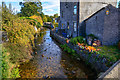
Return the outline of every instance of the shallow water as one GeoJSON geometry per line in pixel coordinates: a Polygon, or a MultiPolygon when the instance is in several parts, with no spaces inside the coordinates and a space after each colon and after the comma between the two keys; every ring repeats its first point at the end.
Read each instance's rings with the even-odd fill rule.
{"type": "Polygon", "coordinates": [[[44,37],[38,37],[37,42],[37,53],[33,59],[26,63],[25,63],[20,66],[21,73],[20,74],[22,78],[44,78],[48,77],[53,78],[86,78],[94,76],[94,72],[92,72],[89,68],[84,65],[84,62],[76,60],[72,58],[71,57],[70,55],[62,51],[58,45],[50,36],[50,30],[48,29],[44,35],[42,36],[44,37]]]}

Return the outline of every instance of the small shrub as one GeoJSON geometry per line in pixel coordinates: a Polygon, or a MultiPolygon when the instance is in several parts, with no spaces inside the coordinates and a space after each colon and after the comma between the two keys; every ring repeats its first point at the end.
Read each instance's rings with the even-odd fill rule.
{"type": "Polygon", "coordinates": [[[83,43],[86,44],[86,40],[83,40],[85,39],[81,36],[73,38],[69,41],[73,44],[76,45],[79,43],[83,43]]]}

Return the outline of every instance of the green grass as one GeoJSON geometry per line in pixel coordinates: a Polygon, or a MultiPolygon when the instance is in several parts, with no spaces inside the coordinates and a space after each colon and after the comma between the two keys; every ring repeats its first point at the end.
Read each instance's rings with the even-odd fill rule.
{"type": "Polygon", "coordinates": [[[102,50],[98,51],[100,54],[106,56],[108,58],[110,59],[108,60],[115,62],[120,59],[120,51],[117,46],[102,46],[97,48],[102,50]]]}
{"type": "Polygon", "coordinates": [[[2,44],[0,44],[0,80],[1,80],[2,76],[2,44]]]}
{"type": "MultiPolygon", "coordinates": [[[[19,72],[20,74],[20,72],[18,68],[17,67],[16,68],[17,64],[12,63],[10,59],[11,57],[10,58],[10,54],[7,49],[7,47],[6,49],[3,45],[2,50],[2,56],[1,54],[2,58],[2,63],[0,63],[0,66],[2,66],[2,68],[0,68],[0,71],[3,73],[1,74],[0,75],[2,75],[2,78],[19,78],[20,76],[19,72]]],[[[0,46],[1,48],[1,43],[0,46]]]]}
{"type": "Polygon", "coordinates": [[[82,36],[78,36],[80,37],[71,38],[70,42],[75,45],[77,45],[78,41],[80,43],[82,43],[86,44],[86,42],[82,36]]]}

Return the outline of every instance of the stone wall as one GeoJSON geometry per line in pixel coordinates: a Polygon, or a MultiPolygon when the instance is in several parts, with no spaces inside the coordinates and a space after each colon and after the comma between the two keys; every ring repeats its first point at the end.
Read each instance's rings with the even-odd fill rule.
{"type": "Polygon", "coordinates": [[[108,7],[103,8],[92,16],[85,21],[86,23],[86,35],[93,34],[97,37],[98,37],[98,38],[102,43],[102,45],[113,45],[118,43],[116,42],[118,42],[120,38],[119,36],[120,36],[119,26],[119,22],[118,18],[119,20],[119,16],[120,14],[119,9],[116,8],[111,5],[106,6],[108,7]],[[108,11],[108,14],[105,13],[108,11]]]}
{"type": "Polygon", "coordinates": [[[109,68],[104,64],[107,63],[109,62],[107,61],[105,61],[107,60],[103,57],[100,58],[100,55],[96,54],[97,53],[92,53],[92,54],[88,51],[81,49],[77,46],[74,46],[74,45],[70,43],[66,43],[65,39],[66,40],[65,38],[60,36],[52,31],[51,30],[50,34],[52,37],[53,38],[61,44],[67,44],[71,49],[75,50],[77,54],[79,54],[81,59],[86,62],[88,62],[88,64],[92,66],[90,67],[94,69],[98,72],[104,72],[109,68]]]}
{"type": "Polygon", "coordinates": [[[110,14],[106,15],[105,15],[104,19],[105,17],[104,22],[104,31],[103,35],[104,33],[103,38],[103,44],[106,45],[113,45],[118,43],[119,39],[119,32],[120,34],[119,30],[118,26],[119,28],[119,22],[118,18],[120,18],[117,16],[120,16],[120,12],[119,14],[118,9],[111,6],[105,10],[110,12],[108,13],[110,14]]]}
{"type": "Polygon", "coordinates": [[[80,4],[80,22],[84,21],[85,19],[89,17],[96,12],[102,8],[108,5],[109,4],[111,4],[116,7],[117,3],[117,0],[114,0],[110,2],[109,0],[108,1],[104,0],[102,0],[102,2],[99,0],[92,0],[94,1],[90,0],[87,1],[83,0],[79,0],[81,1],[80,4]]]}
{"type": "MultiPolygon", "coordinates": [[[[70,36],[75,37],[77,36],[77,31],[74,31],[73,24],[73,22],[76,22],[78,25],[78,19],[79,15],[75,14],[73,14],[74,10],[74,5],[78,5],[77,1],[76,3],[72,2],[60,2],[60,27],[59,25],[60,29],[66,29],[66,33],[70,36]],[[68,27],[68,25],[69,26],[69,30],[68,27]],[[69,25],[68,24],[69,22],[69,25]]],[[[78,10],[77,11],[78,13],[78,10]]]]}
{"type": "Polygon", "coordinates": [[[98,37],[101,42],[103,40],[103,36],[104,22],[105,10],[100,11],[98,14],[96,14],[90,18],[86,21],[85,20],[86,24],[86,35],[93,34],[97,37],[98,37]]]}

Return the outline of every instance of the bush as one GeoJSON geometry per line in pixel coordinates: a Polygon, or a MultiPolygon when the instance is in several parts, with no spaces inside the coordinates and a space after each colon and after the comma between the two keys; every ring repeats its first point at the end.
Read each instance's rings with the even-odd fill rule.
{"type": "Polygon", "coordinates": [[[73,44],[76,45],[78,44],[76,43],[82,43],[86,44],[86,42],[82,36],[77,37],[73,38],[69,41],[73,44]]]}
{"type": "Polygon", "coordinates": [[[11,59],[14,63],[15,62],[23,61],[23,59],[28,59],[27,56],[31,54],[29,54],[30,52],[31,49],[32,51],[31,47],[31,43],[32,43],[34,48],[35,44],[34,46],[34,40],[35,30],[33,26],[29,24],[29,21],[31,20],[21,19],[18,18],[14,20],[12,24],[12,22],[9,22],[9,24],[3,24],[3,26],[4,30],[8,32],[8,35],[9,41],[6,45],[5,47],[9,50],[10,53],[11,51],[11,59]]]}
{"type": "Polygon", "coordinates": [[[19,78],[20,76],[20,74],[18,73],[20,73],[18,68],[16,68],[15,64],[11,63],[10,58],[10,54],[7,49],[6,50],[4,46],[2,49],[2,78],[19,78]]]}
{"type": "Polygon", "coordinates": [[[43,26],[43,22],[41,16],[38,16],[34,15],[29,18],[35,19],[38,23],[39,22],[40,25],[43,26]]]}
{"type": "Polygon", "coordinates": [[[58,23],[55,23],[54,26],[55,28],[58,27],[58,23]]]}
{"type": "Polygon", "coordinates": [[[60,47],[64,49],[64,51],[71,54],[75,54],[75,50],[72,49],[67,46],[67,44],[62,45],[60,47]]]}

